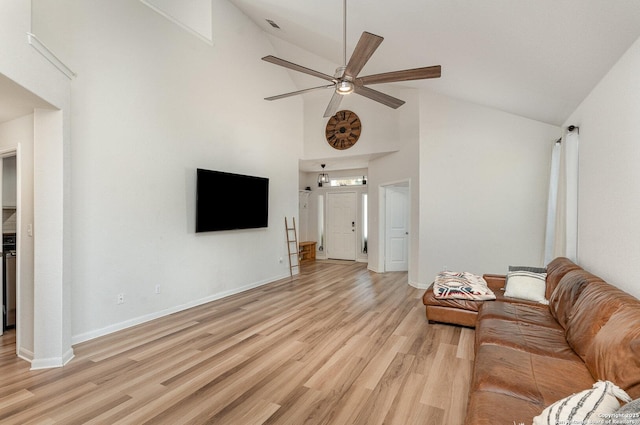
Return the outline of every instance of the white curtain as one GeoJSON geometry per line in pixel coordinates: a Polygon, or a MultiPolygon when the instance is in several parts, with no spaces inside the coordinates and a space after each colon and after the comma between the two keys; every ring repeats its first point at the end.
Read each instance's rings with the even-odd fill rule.
{"type": "Polygon", "coordinates": [[[552,164],[550,180],[545,248],[545,264],[549,263],[553,258],[561,256],[577,261],[578,200],[578,144],[579,136],[577,127],[569,127],[566,131],[561,143],[555,145],[552,155],[552,164]]]}
{"type": "Polygon", "coordinates": [[[561,140],[560,140],[555,143],[552,151],[550,177],[549,186],[547,212],[546,230],[545,239],[544,262],[546,266],[554,257],[555,227],[557,208],[558,186],[558,178],[560,170],[561,140]]]}

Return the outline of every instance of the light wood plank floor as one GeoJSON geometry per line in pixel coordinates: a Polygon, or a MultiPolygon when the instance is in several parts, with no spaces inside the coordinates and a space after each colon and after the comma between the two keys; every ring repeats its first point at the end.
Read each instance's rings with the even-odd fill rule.
{"type": "Polygon", "coordinates": [[[463,423],[473,360],[473,330],[427,323],[421,299],[422,292],[407,285],[407,273],[374,274],[364,264],[314,263],[303,267],[297,279],[286,279],[75,346],[75,359],[63,368],[30,372],[28,363],[15,357],[14,332],[0,338],[0,424],[229,424],[238,425],[267,424],[405,424],[454,425],[463,423]]]}

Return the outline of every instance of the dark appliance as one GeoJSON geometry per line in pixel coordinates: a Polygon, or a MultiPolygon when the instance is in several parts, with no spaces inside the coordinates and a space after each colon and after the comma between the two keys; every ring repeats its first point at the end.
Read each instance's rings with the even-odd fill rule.
{"type": "Polygon", "coordinates": [[[4,322],[5,330],[15,328],[16,324],[16,235],[12,233],[3,234],[3,291],[4,295],[3,300],[4,303],[3,308],[4,322]]]}

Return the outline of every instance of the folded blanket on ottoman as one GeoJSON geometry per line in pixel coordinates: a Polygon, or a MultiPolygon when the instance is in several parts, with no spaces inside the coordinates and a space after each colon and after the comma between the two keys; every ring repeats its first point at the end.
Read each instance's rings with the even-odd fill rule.
{"type": "Polygon", "coordinates": [[[434,283],[433,290],[435,298],[442,299],[457,299],[476,300],[480,301],[487,300],[495,300],[496,296],[489,288],[486,281],[481,277],[468,272],[463,272],[441,271],[436,277],[434,283]]]}

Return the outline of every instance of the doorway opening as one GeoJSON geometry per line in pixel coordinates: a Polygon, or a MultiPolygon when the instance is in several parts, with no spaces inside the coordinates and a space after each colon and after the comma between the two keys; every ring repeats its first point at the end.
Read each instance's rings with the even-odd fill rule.
{"type": "Polygon", "coordinates": [[[17,242],[17,165],[15,152],[10,152],[4,156],[0,155],[0,191],[2,203],[2,220],[0,224],[3,239],[2,252],[2,261],[0,265],[2,280],[2,321],[2,332],[16,328],[17,312],[17,281],[16,276],[17,242]]]}

